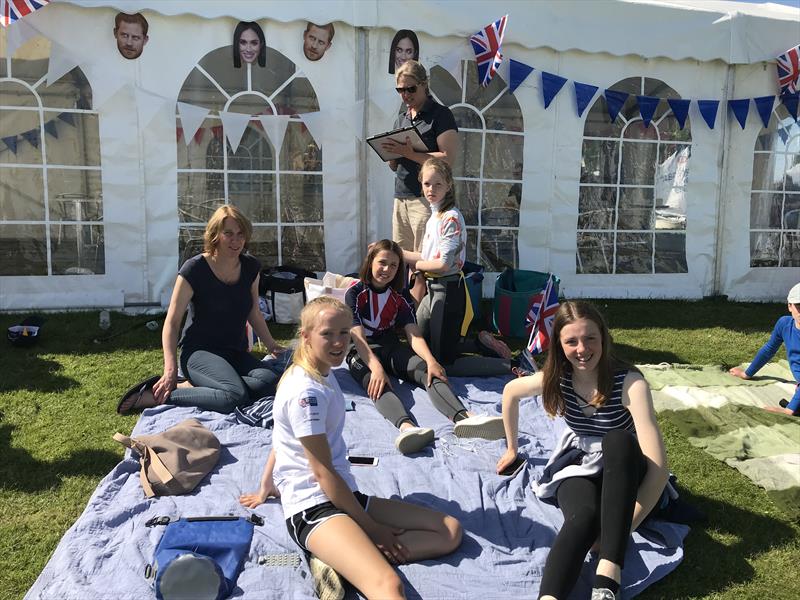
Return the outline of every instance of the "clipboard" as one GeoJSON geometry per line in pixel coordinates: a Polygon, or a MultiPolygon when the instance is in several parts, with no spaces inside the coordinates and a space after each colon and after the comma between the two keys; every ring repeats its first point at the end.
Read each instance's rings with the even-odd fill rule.
{"type": "Polygon", "coordinates": [[[391,139],[404,144],[406,136],[410,138],[412,146],[416,151],[423,152],[430,152],[427,146],[421,138],[419,132],[414,125],[401,128],[378,134],[367,138],[366,141],[384,162],[394,159],[401,158],[401,155],[384,150],[381,145],[386,139],[391,139]]]}

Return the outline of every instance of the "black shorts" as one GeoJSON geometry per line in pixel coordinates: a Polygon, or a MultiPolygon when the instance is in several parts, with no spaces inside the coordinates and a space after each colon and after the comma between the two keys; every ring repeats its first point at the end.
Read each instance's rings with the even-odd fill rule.
{"type": "MultiPolygon", "coordinates": [[[[307,553],[311,552],[306,546],[307,539],[316,528],[318,526],[329,519],[338,515],[344,515],[348,513],[336,507],[332,502],[328,501],[297,513],[286,520],[287,529],[292,540],[303,550],[307,553]]],[[[353,492],[356,499],[366,512],[368,508],[370,497],[358,491],[353,492]]]]}

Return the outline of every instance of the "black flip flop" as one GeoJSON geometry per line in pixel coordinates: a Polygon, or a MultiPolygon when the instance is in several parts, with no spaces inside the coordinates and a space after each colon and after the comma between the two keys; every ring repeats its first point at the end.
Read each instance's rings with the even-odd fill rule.
{"type": "Polygon", "coordinates": [[[139,402],[142,393],[147,390],[151,390],[155,384],[161,378],[160,374],[146,379],[138,383],[123,394],[117,406],[117,413],[123,415],[127,415],[138,410],[150,407],[148,406],[141,406],[139,402]],[[126,402],[130,400],[132,396],[137,396],[129,408],[123,411],[122,407],[126,402]]]}

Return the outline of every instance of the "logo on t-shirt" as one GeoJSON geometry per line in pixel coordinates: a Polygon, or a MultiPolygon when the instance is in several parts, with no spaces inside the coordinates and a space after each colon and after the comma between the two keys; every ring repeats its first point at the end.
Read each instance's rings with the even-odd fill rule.
{"type": "Polygon", "coordinates": [[[312,396],[304,397],[299,399],[299,405],[304,408],[311,406],[316,406],[318,405],[316,397],[312,396]]]}

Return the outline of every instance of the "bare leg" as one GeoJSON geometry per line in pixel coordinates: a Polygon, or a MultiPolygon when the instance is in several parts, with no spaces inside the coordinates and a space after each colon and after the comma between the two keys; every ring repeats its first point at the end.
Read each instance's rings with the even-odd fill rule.
{"type": "MultiPolygon", "coordinates": [[[[348,515],[338,515],[327,520],[318,526],[307,540],[306,545],[311,552],[352,584],[369,599],[383,599],[392,600],[405,598],[401,580],[395,571],[362,529],[348,515]]],[[[370,505],[375,500],[371,498],[370,505]]]]}
{"type": "Polygon", "coordinates": [[[373,497],[370,500],[368,512],[371,517],[380,523],[393,528],[405,530],[398,536],[411,555],[409,561],[415,561],[435,558],[449,554],[458,548],[461,542],[462,530],[460,523],[455,518],[440,512],[405,502],[373,497]]]}

